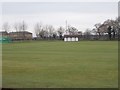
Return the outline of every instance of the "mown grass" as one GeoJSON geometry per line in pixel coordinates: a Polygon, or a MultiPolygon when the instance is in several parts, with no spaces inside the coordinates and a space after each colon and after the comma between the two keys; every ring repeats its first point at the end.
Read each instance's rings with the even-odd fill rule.
{"type": "Polygon", "coordinates": [[[72,42],[52,41],[54,42],[44,41],[39,41],[35,42],[31,41],[32,42],[11,43],[7,44],[3,44],[3,56],[2,54],[3,62],[3,87],[18,88],[113,88],[118,87],[118,48],[117,41],[88,41],[72,42]]]}

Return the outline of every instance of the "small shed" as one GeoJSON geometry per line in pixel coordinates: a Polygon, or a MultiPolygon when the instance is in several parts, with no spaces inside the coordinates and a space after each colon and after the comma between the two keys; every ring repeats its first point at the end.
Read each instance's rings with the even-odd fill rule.
{"type": "Polygon", "coordinates": [[[79,41],[79,35],[64,35],[64,39],[65,43],[67,41],[79,41]]]}
{"type": "Polygon", "coordinates": [[[0,43],[8,43],[12,42],[11,38],[7,37],[0,37],[0,43]]]}

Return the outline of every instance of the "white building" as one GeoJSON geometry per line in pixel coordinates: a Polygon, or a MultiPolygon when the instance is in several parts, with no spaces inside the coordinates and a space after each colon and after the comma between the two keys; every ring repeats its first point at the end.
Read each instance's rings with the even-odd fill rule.
{"type": "Polygon", "coordinates": [[[65,43],[67,41],[79,41],[79,35],[64,35],[64,39],[65,43]]]}

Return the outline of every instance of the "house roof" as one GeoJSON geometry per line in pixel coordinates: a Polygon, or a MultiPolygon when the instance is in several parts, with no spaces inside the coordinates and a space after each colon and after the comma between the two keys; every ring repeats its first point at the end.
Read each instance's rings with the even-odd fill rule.
{"type": "Polygon", "coordinates": [[[68,38],[69,37],[80,37],[80,35],[64,35],[64,37],[68,38]]]}
{"type": "Polygon", "coordinates": [[[0,31],[0,35],[8,35],[8,32],[4,31],[0,31]]]}
{"type": "Polygon", "coordinates": [[[0,33],[6,33],[7,34],[9,32],[5,31],[0,31],[0,33]]]}
{"type": "Polygon", "coordinates": [[[17,32],[11,32],[8,34],[13,34],[20,33],[31,34],[33,33],[26,31],[19,31],[17,32]]]}

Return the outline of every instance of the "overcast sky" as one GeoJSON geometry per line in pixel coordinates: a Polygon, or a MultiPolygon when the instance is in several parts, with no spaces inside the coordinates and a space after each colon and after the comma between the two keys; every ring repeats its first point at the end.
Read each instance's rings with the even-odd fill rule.
{"type": "MultiPolygon", "coordinates": [[[[118,15],[118,3],[116,2],[4,2],[6,3],[2,3],[2,19],[3,23],[5,22],[9,22],[11,26],[12,25],[16,22],[21,22],[23,19],[28,25],[28,31],[30,31],[34,33],[34,25],[36,22],[40,22],[43,24],[48,24],[52,25],[57,28],[57,27],[61,26],[65,27],[65,23],[66,19],[69,25],[77,27],[78,30],[79,28],[79,31],[84,31],[88,28],[92,29],[95,23],[101,23],[108,19],[115,19],[118,15]]],[[[12,31],[14,31],[13,29],[12,31]]]]}

